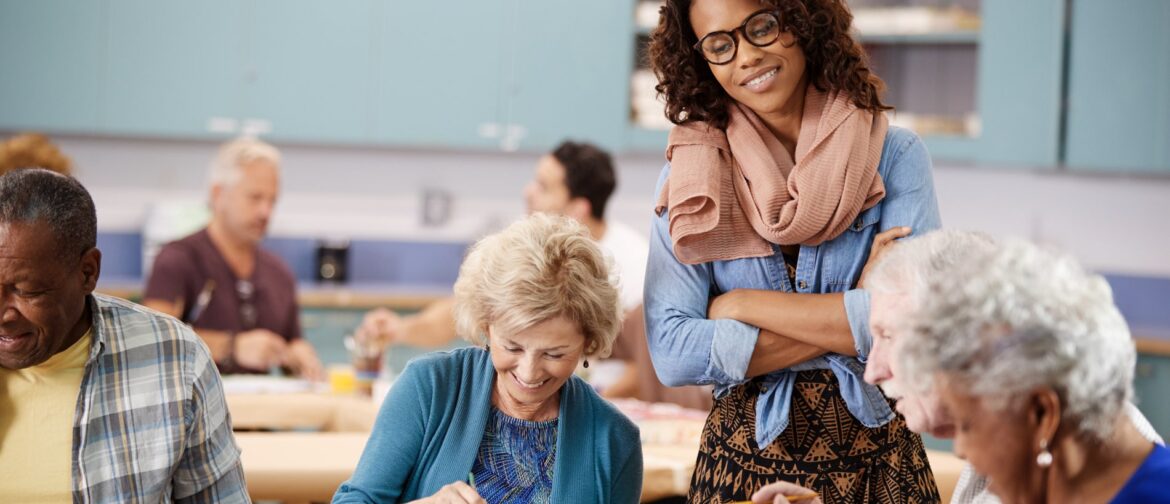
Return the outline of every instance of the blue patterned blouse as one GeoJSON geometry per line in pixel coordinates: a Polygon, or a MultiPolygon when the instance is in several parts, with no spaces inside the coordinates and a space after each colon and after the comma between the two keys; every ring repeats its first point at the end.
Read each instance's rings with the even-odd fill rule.
{"type": "Polygon", "coordinates": [[[477,491],[489,504],[510,503],[527,504],[545,504],[550,502],[556,447],[558,419],[536,422],[510,417],[493,407],[472,470],[477,491]]]}

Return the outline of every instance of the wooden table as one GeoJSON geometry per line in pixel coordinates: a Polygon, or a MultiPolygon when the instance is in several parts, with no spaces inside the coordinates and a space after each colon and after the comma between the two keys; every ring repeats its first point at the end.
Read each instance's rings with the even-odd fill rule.
{"type": "MultiPolygon", "coordinates": [[[[277,433],[257,432],[240,432],[235,435],[242,452],[242,461],[250,494],[253,500],[306,501],[329,501],[339,485],[351,476],[367,440],[367,434],[355,432],[281,432],[277,433]]],[[[644,453],[643,501],[674,495],[684,495],[693,470],[696,450],[658,446],[645,446],[644,453]]]]}
{"type": "MultiPolygon", "coordinates": [[[[272,433],[241,432],[235,435],[243,452],[242,459],[252,500],[307,501],[329,501],[339,485],[350,477],[365,445],[368,434],[353,432],[326,432],[314,433],[294,432],[272,433]]],[[[642,502],[676,495],[685,495],[694,469],[696,449],[681,446],[647,445],[643,447],[644,467],[642,502]]],[[[964,463],[949,453],[927,451],[944,502],[949,502],[955,483],[964,463]]]]}
{"type": "Polygon", "coordinates": [[[275,500],[287,502],[329,502],[339,485],[352,474],[368,437],[367,433],[341,432],[284,432],[276,433],[242,432],[235,435],[242,452],[242,462],[245,472],[249,494],[253,500],[275,500]]]}
{"type": "MultiPolygon", "coordinates": [[[[242,460],[252,500],[307,501],[329,501],[339,485],[350,477],[360,457],[377,413],[376,405],[368,397],[340,396],[307,392],[283,394],[227,394],[227,402],[235,428],[279,430],[310,429],[320,432],[236,432],[236,439],[243,451],[242,460]]],[[[644,470],[642,501],[686,494],[694,468],[703,421],[693,416],[684,419],[634,418],[642,431],[644,470]]],[[[927,451],[944,502],[948,502],[964,463],[950,453],[927,451]]]]}
{"type": "Polygon", "coordinates": [[[238,430],[314,430],[328,432],[370,432],[377,413],[377,406],[369,397],[333,395],[321,393],[304,392],[285,394],[226,394],[226,400],[234,428],[238,430]]]}
{"type": "MultiPolygon", "coordinates": [[[[234,428],[246,430],[274,430],[282,432],[236,432],[236,438],[243,451],[242,457],[250,494],[254,500],[310,501],[328,501],[338,486],[352,474],[377,414],[377,406],[369,398],[357,396],[340,396],[321,393],[299,392],[295,393],[228,393],[226,397],[234,428]],[[286,432],[292,430],[312,430],[318,432],[286,432]]],[[[685,495],[694,466],[702,422],[694,419],[671,421],[656,419],[639,421],[645,442],[643,449],[644,464],[643,501],[675,495],[685,495]]]]}

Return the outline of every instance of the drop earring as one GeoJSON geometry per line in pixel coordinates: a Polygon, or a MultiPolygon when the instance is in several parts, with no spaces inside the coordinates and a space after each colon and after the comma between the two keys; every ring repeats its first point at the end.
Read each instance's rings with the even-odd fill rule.
{"type": "Polygon", "coordinates": [[[1037,455],[1036,462],[1039,467],[1046,468],[1052,465],[1053,459],[1053,455],[1048,449],[1048,440],[1042,440],[1040,444],[1040,453],[1037,455]]]}
{"type": "Polygon", "coordinates": [[[589,362],[586,358],[583,363],[583,367],[585,368],[589,368],[589,362]]]}

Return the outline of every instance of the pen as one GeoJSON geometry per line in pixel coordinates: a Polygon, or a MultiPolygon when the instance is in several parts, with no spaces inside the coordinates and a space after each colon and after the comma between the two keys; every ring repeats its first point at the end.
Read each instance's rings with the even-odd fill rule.
{"type": "Polygon", "coordinates": [[[208,279],[195,299],[195,303],[190,311],[186,322],[190,325],[195,323],[210,303],[212,293],[216,285],[214,279],[208,279]]]}
{"type": "Polygon", "coordinates": [[[473,472],[469,472],[468,479],[469,477],[469,482],[473,489],[477,488],[476,487],[475,478],[473,472]]]}
{"type": "MultiPolygon", "coordinates": [[[[818,493],[812,493],[808,494],[795,496],[784,496],[788,502],[797,502],[818,497],[818,493]]],[[[752,504],[752,501],[738,501],[732,504],[752,504]]]]}

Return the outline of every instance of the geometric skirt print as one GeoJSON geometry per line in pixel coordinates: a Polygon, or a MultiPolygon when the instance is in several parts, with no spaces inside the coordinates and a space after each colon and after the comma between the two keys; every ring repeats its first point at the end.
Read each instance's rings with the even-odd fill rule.
{"type": "Polygon", "coordinates": [[[733,389],[717,401],[704,426],[700,450],[687,499],[692,504],[728,503],[748,500],[754,491],[780,479],[815,490],[825,504],[915,504],[938,503],[940,499],[920,436],[907,429],[901,415],[881,427],[868,429],[853,417],[842,398],[836,376],[829,370],[799,371],[793,395],[788,428],[770,445],[760,450],[755,440],[755,405],[760,389],[758,382],[752,381],[733,389]]]}

